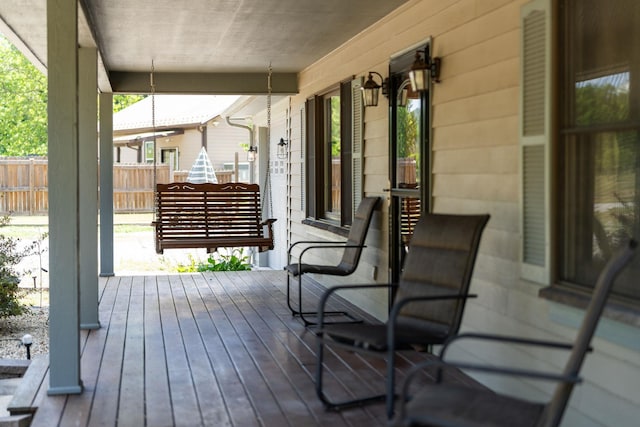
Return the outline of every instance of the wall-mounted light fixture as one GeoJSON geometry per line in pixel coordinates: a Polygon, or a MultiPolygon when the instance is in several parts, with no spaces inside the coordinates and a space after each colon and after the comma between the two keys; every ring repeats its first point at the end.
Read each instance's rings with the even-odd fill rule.
{"type": "Polygon", "coordinates": [[[382,94],[386,96],[387,94],[388,79],[384,79],[380,74],[374,71],[368,71],[368,78],[361,88],[363,95],[364,106],[377,106],[378,104],[379,92],[382,88],[382,94]],[[375,81],[373,77],[374,74],[380,78],[380,85],[375,81]]]}
{"type": "Polygon", "coordinates": [[[440,74],[441,60],[439,57],[431,58],[429,51],[429,46],[426,46],[424,50],[416,51],[415,61],[414,62],[409,73],[412,89],[415,91],[424,91],[428,90],[428,82],[430,78],[433,83],[438,83],[440,74]]]}
{"type": "Polygon", "coordinates": [[[247,153],[247,160],[250,162],[254,162],[256,159],[257,154],[258,150],[256,146],[249,146],[247,153]]]}
{"type": "Polygon", "coordinates": [[[280,159],[286,159],[287,157],[287,150],[288,140],[283,139],[285,138],[280,138],[280,140],[278,144],[277,145],[277,157],[280,159]]]}

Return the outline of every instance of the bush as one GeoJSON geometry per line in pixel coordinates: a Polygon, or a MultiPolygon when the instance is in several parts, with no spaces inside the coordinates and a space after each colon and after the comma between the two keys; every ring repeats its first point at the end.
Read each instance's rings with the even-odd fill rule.
{"type": "MultiPolygon", "coordinates": [[[[21,303],[20,299],[22,292],[19,286],[20,278],[15,268],[27,253],[28,249],[22,251],[18,250],[18,239],[10,238],[0,234],[0,318],[8,317],[23,314],[26,310],[26,306],[21,303]]],[[[6,216],[0,218],[0,227],[9,224],[9,218],[6,216]]]]}
{"type": "Polygon", "coordinates": [[[249,257],[243,254],[243,249],[233,249],[230,254],[221,254],[217,253],[211,254],[205,262],[199,262],[190,256],[190,261],[189,265],[185,265],[179,264],[177,268],[178,272],[195,272],[218,271],[247,271],[251,270],[251,266],[249,263],[249,257]]]}

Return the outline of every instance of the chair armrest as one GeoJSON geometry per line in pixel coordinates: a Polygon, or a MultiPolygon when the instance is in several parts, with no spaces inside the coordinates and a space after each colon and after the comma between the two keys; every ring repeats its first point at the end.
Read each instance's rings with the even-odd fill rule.
{"type": "Polygon", "coordinates": [[[278,219],[271,218],[269,218],[260,223],[259,225],[263,227],[266,226],[267,228],[269,240],[270,238],[273,243],[273,239],[274,237],[273,233],[272,224],[278,219]]]}
{"type": "Polygon", "coordinates": [[[346,244],[347,241],[314,241],[308,240],[310,241],[297,241],[290,245],[287,253],[290,258],[291,251],[294,247],[300,244],[312,244],[316,245],[331,244],[346,244]]]}
{"type": "Polygon", "coordinates": [[[353,248],[365,248],[367,245],[347,245],[346,242],[343,244],[332,244],[314,245],[305,247],[300,253],[299,258],[298,256],[299,271],[301,271],[301,267],[302,261],[303,256],[307,251],[317,249],[325,249],[338,248],[342,249],[353,248]]]}
{"type": "MultiPolygon", "coordinates": [[[[376,288],[381,289],[386,288],[388,289],[397,287],[397,284],[364,284],[360,285],[356,284],[354,285],[340,285],[332,287],[326,290],[319,301],[318,306],[318,325],[319,329],[321,329],[323,325],[325,307],[328,300],[335,292],[347,289],[369,289],[376,288]]],[[[321,331],[317,331],[320,333],[321,331]]]]}
{"type": "MultiPolygon", "coordinates": [[[[574,344],[572,343],[548,340],[542,340],[516,337],[512,336],[481,333],[462,333],[449,338],[444,344],[439,356],[443,361],[447,350],[451,344],[461,339],[471,339],[495,341],[520,345],[538,346],[543,347],[559,349],[571,350],[574,344]]],[[[587,351],[591,351],[594,349],[590,346],[587,351]]]]}
{"type": "MultiPolygon", "coordinates": [[[[448,362],[441,360],[432,360],[417,364],[408,371],[401,392],[401,402],[406,402],[408,397],[411,384],[414,379],[419,372],[427,368],[432,367],[437,367],[439,372],[437,383],[441,382],[441,376],[440,372],[444,369],[458,369],[471,370],[501,375],[507,375],[525,377],[534,379],[570,383],[576,384],[582,382],[581,378],[575,375],[566,375],[549,372],[529,370],[514,368],[505,368],[496,366],[477,364],[453,362],[448,362]]],[[[401,414],[404,409],[404,405],[401,405],[401,414]]]]}

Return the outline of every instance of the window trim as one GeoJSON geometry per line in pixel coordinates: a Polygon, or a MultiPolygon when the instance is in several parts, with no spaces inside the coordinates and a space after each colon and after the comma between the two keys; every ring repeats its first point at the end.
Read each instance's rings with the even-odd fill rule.
{"type": "MultiPolygon", "coordinates": [[[[560,129],[559,123],[552,119],[559,114],[563,114],[559,96],[552,97],[551,93],[559,93],[559,91],[552,91],[552,87],[560,84],[560,61],[558,45],[560,36],[557,19],[552,22],[552,18],[558,10],[554,8],[554,14],[550,13],[552,1],[547,0],[535,0],[522,7],[521,14],[524,35],[524,17],[533,10],[544,10],[546,15],[546,29],[545,58],[549,61],[545,69],[545,92],[549,99],[545,103],[545,132],[539,137],[543,137],[544,151],[545,185],[544,183],[545,200],[548,204],[544,218],[547,235],[544,246],[546,264],[543,269],[529,269],[524,261],[521,252],[521,276],[524,281],[536,282],[545,286],[540,288],[538,296],[543,299],[579,309],[585,308],[590,296],[590,288],[577,285],[559,280],[558,271],[559,238],[558,233],[558,211],[559,195],[552,183],[557,183],[560,178],[558,160],[559,139],[570,134],[578,134],[609,130],[610,125],[597,125],[573,129],[560,129]],[[557,114],[550,115],[554,108],[557,114]],[[551,61],[555,65],[551,69],[551,61]]],[[[640,304],[633,300],[611,294],[603,315],[609,319],[640,328],[640,304]]],[[[521,114],[521,149],[530,145],[524,134],[521,114]]],[[[524,100],[521,92],[521,112],[524,112],[524,100]]],[[[522,155],[520,169],[523,175],[524,154],[522,155]]],[[[522,190],[522,205],[526,195],[524,185],[522,190]]],[[[522,238],[523,248],[526,241],[523,233],[522,238]]],[[[632,128],[633,124],[623,124],[623,126],[632,128]]],[[[521,211],[524,216],[524,206],[521,205],[521,211]]],[[[522,71],[524,77],[524,57],[522,71]]],[[[524,232],[524,220],[521,228],[524,232]]],[[[618,125],[615,130],[621,130],[618,125]]]]}
{"type": "MultiPolygon", "coordinates": [[[[354,121],[352,115],[352,78],[339,83],[307,99],[305,110],[305,134],[306,138],[305,157],[305,213],[307,218],[303,223],[309,225],[318,226],[323,229],[342,230],[347,230],[351,224],[353,215],[353,168],[352,156],[353,148],[353,131],[354,121]],[[341,196],[340,218],[335,220],[327,216],[325,210],[327,194],[325,184],[327,172],[325,138],[326,129],[325,119],[325,97],[339,92],[340,98],[340,109],[341,125],[340,129],[341,145],[341,196]]],[[[338,234],[344,233],[338,230],[338,234]]]]}

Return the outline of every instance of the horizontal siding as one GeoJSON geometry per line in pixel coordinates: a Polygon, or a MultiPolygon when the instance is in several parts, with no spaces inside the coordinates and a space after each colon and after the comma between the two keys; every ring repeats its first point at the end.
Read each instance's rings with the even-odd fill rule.
{"type": "MultiPolygon", "coordinates": [[[[301,189],[301,140],[294,137],[300,124],[295,119],[306,98],[322,91],[351,76],[362,76],[372,69],[387,77],[389,58],[433,37],[434,54],[442,58],[441,82],[433,87],[432,190],[434,212],[488,213],[492,216],[482,239],[471,287],[480,296],[469,304],[463,322],[463,329],[541,338],[572,340],[576,329],[559,324],[554,312],[566,313],[571,310],[539,298],[540,285],[519,280],[520,214],[519,118],[520,68],[520,10],[527,0],[410,0],[404,5],[303,71],[299,76],[300,93],[291,98],[294,119],[292,147],[290,233],[291,241],[314,238],[331,239],[337,236],[301,224],[305,213],[299,210],[301,189]]],[[[638,352],[598,337],[594,342],[596,349],[585,366],[586,383],[578,387],[563,426],[633,425],[639,416],[640,358],[638,352]]],[[[388,239],[387,194],[382,191],[388,187],[388,100],[382,97],[379,107],[365,109],[364,194],[382,196],[385,202],[372,227],[360,268],[349,278],[322,279],[326,284],[386,281],[388,239]],[[377,278],[372,277],[377,266],[377,278]]],[[[528,350],[498,350],[493,346],[461,346],[458,351],[469,360],[515,362],[527,367],[560,368],[564,362],[564,355],[528,350]]],[[[481,380],[497,390],[518,393],[528,397],[544,399],[550,391],[550,385],[480,376],[481,380]]],[[[351,295],[365,310],[384,318],[387,296],[362,292],[351,295]]]]}
{"type": "Polygon", "coordinates": [[[501,146],[497,147],[491,147],[471,148],[452,150],[443,150],[435,151],[433,155],[434,162],[433,173],[439,174],[518,174],[518,166],[519,152],[517,146],[501,146]]]}
{"type": "Polygon", "coordinates": [[[495,118],[439,127],[434,130],[434,139],[433,146],[434,150],[462,148],[470,148],[485,147],[503,145],[511,145],[515,146],[518,142],[518,116],[514,116],[495,118]]]}
{"type": "Polygon", "coordinates": [[[455,197],[467,199],[475,199],[489,201],[509,201],[516,202],[519,197],[519,188],[515,175],[488,175],[482,174],[448,175],[440,174],[433,177],[433,195],[436,199],[441,195],[449,197],[455,197]]]}

